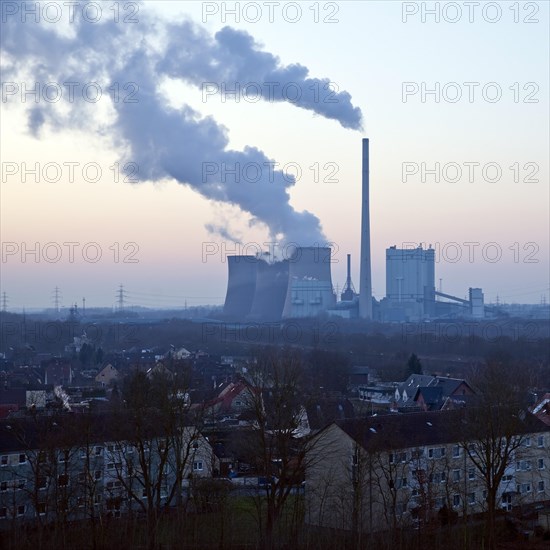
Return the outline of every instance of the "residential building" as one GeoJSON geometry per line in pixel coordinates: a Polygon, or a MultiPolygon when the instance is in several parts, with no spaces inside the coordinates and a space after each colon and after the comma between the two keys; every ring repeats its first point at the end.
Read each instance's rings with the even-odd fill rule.
{"type": "MultiPolygon", "coordinates": [[[[306,521],[313,525],[364,532],[393,529],[427,523],[446,512],[460,516],[483,512],[487,505],[487,488],[476,456],[482,449],[474,438],[475,430],[470,431],[464,410],[382,415],[360,419],[337,421],[319,433],[307,459],[306,484],[306,521]]],[[[511,440],[517,447],[511,454],[496,496],[497,506],[505,509],[550,502],[550,459],[548,451],[550,444],[550,427],[526,412],[511,440]]]]}
{"type": "Polygon", "coordinates": [[[62,518],[68,521],[108,515],[117,516],[133,510],[145,511],[153,505],[172,506],[180,503],[189,496],[189,480],[198,477],[211,477],[214,470],[219,467],[210,443],[193,425],[180,425],[171,436],[161,432],[153,415],[144,431],[137,437],[129,419],[115,415],[64,414],[53,417],[45,415],[34,419],[11,419],[0,422],[0,530],[9,528],[12,521],[51,521],[62,518]]]}

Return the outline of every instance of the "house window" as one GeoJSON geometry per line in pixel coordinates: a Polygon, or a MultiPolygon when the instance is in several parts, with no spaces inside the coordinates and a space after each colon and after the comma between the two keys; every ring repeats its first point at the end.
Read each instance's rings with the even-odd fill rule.
{"type": "Polygon", "coordinates": [[[62,450],[59,455],[59,462],[62,463],[69,462],[70,454],[69,450],[62,450]]]}
{"type": "Polygon", "coordinates": [[[537,439],[537,446],[540,448],[544,447],[544,437],[543,435],[539,435],[537,439]]]}
{"type": "Polygon", "coordinates": [[[445,456],[445,450],[444,446],[439,448],[432,448],[428,450],[428,457],[431,458],[441,458],[445,456]]]}
{"type": "Polygon", "coordinates": [[[519,471],[530,471],[532,467],[532,464],[530,460],[522,460],[516,462],[516,470],[519,471]]]}
{"type": "Polygon", "coordinates": [[[455,494],[454,496],[453,494],[453,507],[456,507],[460,506],[460,496],[459,494],[455,494]]]}
{"type": "Polygon", "coordinates": [[[61,487],[67,487],[69,483],[69,476],[65,474],[63,474],[58,476],[58,486],[61,487]]]}
{"type": "Polygon", "coordinates": [[[544,460],[545,459],[541,458],[539,459],[538,460],[538,469],[540,470],[544,469],[544,460]]]}
{"type": "Polygon", "coordinates": [[[96,470],[94,473],[94,479],[97,480],[101,480],[102,478],[102,472],[100,470],[96,470]]]}
{"type": "Polygon", "coordinates": [[[471,504],[475,504],[476,500],[475,492],[472,492],[468,494],[468,503],[471,504]]]}
{"type": "Polygon", "coordinates": [[[94,504],[97,506],[101,503],[102,499],[102,495],[99,493],[94,496],[94,504]]]}
{"type": "Polygon", "coordinates": [[[45,476],[39,476],[37,479],[37,488],[40,489],[45,489],[47,486],[47,477],[45,476]]]}
{"type": "Polygon", "coordinates": [[[8,465],[8,455],[2,455],[0,458],[0,464],[1,466],[5,466],[8,465]]]}
{"type": "Polygon", "coordinates": [[[46,503],[44,502],[38,502],[36,505],[36,510],[39,515],[44,515],[46,512],[46,503]]]}
{"type": "Polygon", "coordinates": [[[530,437],[526,437],[523,442],[523,446],[526,447],[530,447],[531,445],[531,439],[530,437]]]}
{"type": "Polygon", "coordinates": [[[94,450],[95,455],[97,456],[101,456],[103,452],[103,447],[99,446],[96,446],[94,450]]]}
{"type": "Polygon", "coordinates": [[[19,453],[19,458],[18,460],[19,464],[23,464],[26,463],[27,458],[25,453],[21,453],[20,455],[19,453]]]}
{"type": "Polygon", "coordinates": [[[196,471],[202,471],[203,469],[203,462],[201,461],[195,461],[197,462],[193,462],[193,470],[196,471]]]}
{"type": "Polygon", "coordinates": [[[24,515],[25,514],[26,506],[24,505],[19,505],[17,508],[17,516],[19,517],[24,515]]]}
{"type": "Polygon", "coordinates": [[[389,462],[390,464],[402,462],[400,463],[406,463],[407,461],[407,455],[406,451],[401,453],[390,453],[389,456],[389,462]]]}
{"type": "Polygon", "coordinates": [[[512,475],[504,475],[502,478],[502,482],[505,483],[512,481],[513,477],[512,475]]]}
{"type": "Polygon", "coordinates": [[[460,470],[453,470],[452,474],[452,478],[453,482],[459,482],[460,480],[460,470]]]}
{"type": "Polygon", "coordinates": [[[545,488],[545,485],[544,480],[542,480],[538,482],[537,486],[538,492],[544,492],[545,488]]]}
{"type": "Polygon", "coordinates": [[[438,472],[430,474],[430,482],[433,483],[444,483],[446,479],[446,475],[445,472],[438,472]]]}
{"type": "Polygon", "coordinates": [[[2,481],[4,482],[0,482],[0,491],[3,492],[7,491],[8,485],[7,481],[2,481]]]}
{"type": "Polygon", "coordinates": [[[470,481],[475,479],[475,472],[474,468],[469,468],[468,471],[468,478],[470,481]]]}
{"type": "Polygon", "coordinates": [[[459,445],[455,445],[453,446],[453,450],[452,457],[455,458],[459,458],[460,456],[460,447],[459,445]]]}
{"type": "Polygon", "coordinates": [[[437,497],[435,500],[435,505],[436,509],[441,509],[445,505],[445,501],[443,497],[437,497]]]}
{"type": "Polygon", "coordinates": [[[7,507],[1,507],[0,510],[0,519],[6,519],[7,517],[7,507]]]}
{"type": "Polygon", "coordinates": [[[401,487],[405,488],[408,487],[408,482],[407,478],[402,478],[401,483],[401,487]]]}

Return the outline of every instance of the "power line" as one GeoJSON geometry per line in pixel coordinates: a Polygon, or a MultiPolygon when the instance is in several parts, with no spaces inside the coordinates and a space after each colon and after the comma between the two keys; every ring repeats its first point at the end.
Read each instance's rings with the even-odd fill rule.
{"type": "Polygon", "coordinates": [[[119,312],[124,310],[124,306],[125,298],[127,298],[127,294],[125,293],[124,288],[122,284],[120,284],[119,287],[118,292],[117,290],[116,294],[118,305],[119,312]]]}
{"type": "Polygon", "coordinates": [[[60,296],[60,291],[58,287],[56,286],[54,290],[52,299],[54,303],[54,308],[57,313],[59,312],[60,296]]]}

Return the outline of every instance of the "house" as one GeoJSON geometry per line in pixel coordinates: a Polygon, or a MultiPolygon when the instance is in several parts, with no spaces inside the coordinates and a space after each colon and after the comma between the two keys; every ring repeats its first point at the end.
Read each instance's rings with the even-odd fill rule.
{"type": "Polygon", "coordinates": [[[348,381],[348,388],[351,390],[356,390],[359,386],[364,385],[368,385],[371,380],[370,376],[370,371],[369,367],[365,366],[351,366],[348,381]]]}
{"type": "Polygon", "coordinates": [[[118,370],[109,363],[99,372],[95,378],[95,381],[99,383],[103,386],[108,386],[112,383],[118,380],[120,377],[118,370]]]}
{"type": "Polygon", "coordinates": [[[541,421],[550,426],[550,393],[546,393],[531,409],[532,413],[536,415],[541,421]]]}
{"type": "Polygon", "coordinates": [[[164,354],[163,359],[171,359],[181,361],[190,358],[192,354],[187,349],[183,347],[176,349],[173,346],[169,351],[164,354]]]}
{"type": "Polygon", "coordinates": [[[379,405],[389,405],[394,402],[395,398],[396,388],[394,385],[375,384],[375,385],[360,386],[358,389],[360,400],[365,401],[379,405]]]}
{"type": "Polygon", "coordinates": [[[250,406],[250,387],[243,381],[224,383],[219,386],[217,395],[205,403],[205,407],[208,415],[237,415],[247,410],[250,406]]]}
{"type": "Polygon", "coordinates": [[[410,403],[413,399],[418,388],[422,386],[429,386],[433,381],[435,377],[426,375],[412,374],[401,384],[395,389],[394,397],[397,404],[401,405],[408,402],[410,403]]]}
{"type": "Polygon", "coordinates": [[[45,366],[45,384],[57,386],[66,385],[71,385],[73,378],[73,372],[70,364],[59,359],[53,359],[45,366]]]}
{"type": "Polygon", "coordinates": [[[474,395],[475,392],[465,380],[446,377],[422,375],[413,374],[408,377],[406,381],[397,387],[395,391],[395,399],[397,406],[407,408],[411,407],[420,408],[425,411],[430,410],[437,410],[443,408],[448,398],[458,398],[459,400],[464,396],[474,395]]]}
{"type": "Polygon", "coordinates": [[[60,514],[69,520],[89,519],[93,515],[97,517],[122,515],[133,509],[146,511],[149,506],[173,506],[189,496],[189,486],[192,479],[211,476],[220,467],[209,441],[193,425],[183,423],[174,434],[167,437],[152,413],[145,424],[140,424],[138,439],[131,415],[126,418],[110,415],[65,414],[37,416],[34,420],[25,417],[0,421],[0,531],[13,528],[13,520],[27,523],[56,521],[60,514]],[[147,478],[141,472],[141,464],[149,464],[147,478]]]}
{"type": "Polygon", "coordinates": [[[163,363],[157,362],[155,365],[147,370],[146,374],[149,379],[151,379],[156,376],[160,376],[170,381],[174,379],[174,375],[172,371],[167,368],[163,363]]]}
{"type": "MultiPolygon", "coordinates": [[[[457,516],[474,514],[485,511],[487,494],[483,476],[472,460],[478,444],[470,432],[470,425],[464,410],[452,410],[371,416],[367,418],[336,421],[318,434],[308,453],[306,476],[306,520],[310,525],[365,532],[403,528],[436,520],[441,513],[451,513],[457,516]]],[[[550,428],[533,415],[526,413],[518,426],[514,440],[517,446],[509,460],[497,493],[498,507],[508,509],[519,506],[535,506],[550,500],[550,428]]]]}

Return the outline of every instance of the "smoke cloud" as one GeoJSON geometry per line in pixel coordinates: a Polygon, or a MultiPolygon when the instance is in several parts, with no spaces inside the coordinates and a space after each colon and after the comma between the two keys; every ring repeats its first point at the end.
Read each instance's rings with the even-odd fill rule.
{"type": "MultiPolygon", "coordinates": [[[[207,83],[261,82],[262,98],[269,101],[289,101],[282,92],[285,84],[294,83],[301,88],[301,98],[290,103],[336,121],[346,128],[360,129],[362,112],[351,104],[351,95],[330,88],[328,79],[308,78],[308,68],[297,64],[283,67],[275,56],[261,50],[249,34],[226,27],[213,36],[191,21],[168,25],[141,12],[139,25],[122,25],[109,21],[92,24],[77,17],[69,32],[62,33],[52,25],[22,22],[20,17],[8,17],[3,24],[1,43],[5,63],[3,67],[4,81],[31,75],[30,82],[83,82],[136,83],[139,87],[136,96],[137,102],[114,101],[98,115],[98,104],[86,103],[77,90],[72,103],[28,103],[28,130],[37,137],[45,124],[58,131],[73,129],[98,132],[110,138],[117,149],[124,152],[125,159],[138,163],[140,180],[156,181],[169,177],[191,187],[207,199],[236,205],[267,226],[272,239],[306,245],[325,241],[319,219],[308,211],[297,212],[290,204],[289,188],[295,184],[295,179],[277,169],[274,160],[252,145],[241,151],[228,149],[227,129],[210,117],[205,117],[186,105],[177,109],[169,107],[159,91],[158,84],[166,75],[200,87],[207,83]],[[236,167],[252,169],[252,177],[236,177],[230,172],[236,167]]],[[[221,226],[215,230],[223,234],[221,226]]]]}

